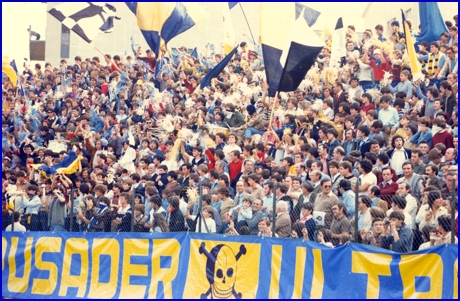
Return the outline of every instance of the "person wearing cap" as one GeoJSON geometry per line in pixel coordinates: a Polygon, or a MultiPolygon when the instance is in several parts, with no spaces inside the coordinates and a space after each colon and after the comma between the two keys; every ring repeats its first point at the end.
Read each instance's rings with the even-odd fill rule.
{"type": "Polygon", "coordinates": [[[405,36],[404,32],[401,32],[400,29],[400,25],[399,21],[396,20],[391,23],[391,27],[392,31],[398,35],[399,39],[404,39],[405,37],[405,36]]]}
{"type": "Polygon", "coordinates": [[[249,138],[256,134],[262,135],[265,133],[264,129],[266,129],[268,125],[266,121],[263,121],[261,116],[257,113],[255,106],[251,104],[246,107],[246,109],[250,117],[249,121],[245,124],[245,129],[244,136],[245,138],[249,138]]]}
{"type": "Polygon", "coordinates": [[[374,80],[378,82],[384,78],[385,71],[389,71],[391,67],[387,60],[380,49],[374,49],[373,54],[373,59],[369,59],[370,52],[369,54],[369,49],[364,48],[363,51],[364,53],[362,59],[362,63],[366,65],[368,65],[373,68],[374,74],[374,80]]]}
{"type": "Polygon", "coordinates": [[[250,51],[249,54],[249,63],[250,61],[249,68],[253,71],[258,71],[260,68],[260,61],[258,58],[258,53],[255,51],[250,51]]]}

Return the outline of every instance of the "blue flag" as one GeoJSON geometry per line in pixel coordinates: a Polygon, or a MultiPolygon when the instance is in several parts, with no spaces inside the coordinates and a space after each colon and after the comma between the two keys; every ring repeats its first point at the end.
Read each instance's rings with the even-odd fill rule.
{"type": "Polygon", "coordinates": [[[421,35],[415,36],[418,43],[424,41],[430,44],[431,42],[438,41],[440,36],[444,32],[448,32],[447,28],[444,22],[438,6],[438,2],[419,2],[419,13],[420,19],[421,35]]]}
{"type": "MultiPolygon", "coordinates": [[[[23,87],[22,82],[19,78],[19,75],[18,78],[18,83],[19,91],[22,97],[23,96],[25,95],[25,91],[23,87]]],[[[15,60],[12,60],[10,64],[13,69],[16,73],[17,75],[18,73],[18,71],[17,66],[15,62],[15,60]]]]}
{"type": "Polygon", "coordinates": [[[239,45],[237,45],[224,59],[207,73],[200,83],[200,89],[202,89],[207,86],[210,86],[212,78],[214,78],[218,76],[230,61],[233,56],[234,56],[238,49],[239,45]]]}
{"type": "Polygon", "coordinates": [[[191,54],[191,57],[192,55],[195,59],[199,59],[199,57],[198,52],[196,47],[195,47],[191,54]]]}
{"type": "Polygon", "coordinates": [[[229,8],[230,10],[240,2],[228,2],[229,8]]]}
{"type": "Polygon", "coordinates": [[[303,8],[304,10],[303,16],[307,23],[310,27],[314,25],[316,22],[318,18],[321,13],[311,8],[300,3],[296,2],[295,8],[296,10],[296,19],[299,17],[302,12],[303,8]]]}

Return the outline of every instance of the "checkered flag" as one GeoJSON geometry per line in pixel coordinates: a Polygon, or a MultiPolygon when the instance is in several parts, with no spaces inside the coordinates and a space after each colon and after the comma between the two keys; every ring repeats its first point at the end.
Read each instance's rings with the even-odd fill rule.
{"type": "Polygon", "coordinates": [[[102,32],[107,33],[114,27],[114,19],[118,20],[122,19],[115,15],[116,11],[115,7],[107,3],[103,6],[97,5],[90,2],[73,2],[69,3],[64,3],[57,6],[48,11],[51,15],[86,41],[86,42],[91,43],[98,34],[102,32]]]}

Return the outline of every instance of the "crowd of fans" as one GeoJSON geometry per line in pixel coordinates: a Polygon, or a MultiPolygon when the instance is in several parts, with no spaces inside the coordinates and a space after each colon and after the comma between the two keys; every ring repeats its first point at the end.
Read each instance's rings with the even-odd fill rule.
{"type": "Polygon", "coordinates": [[[439,41],[419,43],[418,59],[422,65],[425,81],[413,81],[406,54],[404,34],[400,31],[398,22],[394,22],[389,36],[385,37],[381,24],[357,37],[353,26],[348,27],[345,58],[338,62],[331,61],[330,47],[326,46],[297,90],[269,97],[260,45],[242,42],[238,53],[212,83],[201,90],[200,82],[209,70],[217,65],[225,55],[208,46],[200,57],[191,57],[184,46],[174,52],[163,49],[157,61],[152,51],[138,48],[134,56],[121,59],[119,55],[83,59],[77,56],[72,64],[62,59],[59,66],[35,64],[34,70],[26,63],[20,77],[19,90],[3,76],[2,111],[2,155],[3,229],[18,231],[161,232],[192,231],[305,239],[333,246],[349,242],[358,230],[358,242],[401,252],[407,252],[450,242],[452,230],[452,209],[457,220],[457,193],[458,115],[457,76],[458,26],[450,24],[448,33],[441,34],[439,41]],[[52,170],[53,166],[61,163],[72,154],[78,159],[73,168],[52,170]],[[356,195],[358,200],[357,214],[355,210],[356,195]]]}

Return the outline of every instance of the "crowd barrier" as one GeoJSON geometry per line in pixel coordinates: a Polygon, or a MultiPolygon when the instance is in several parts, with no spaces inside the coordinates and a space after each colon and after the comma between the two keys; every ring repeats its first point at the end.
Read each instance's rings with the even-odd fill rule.
{"type": "Polygon", "coordinates": [[[167,233],[161,234],[131,233],[2,232],[2,295],[15,298],[242,298],[351,298],[355,299],[374,298],[458,298],[458,245],[443,245],[420,251],[403,254],[357,244],[348,244],[332,248],[299,239],[284,239],[261,237],[213,235],[190,233],[167,233]]]}

